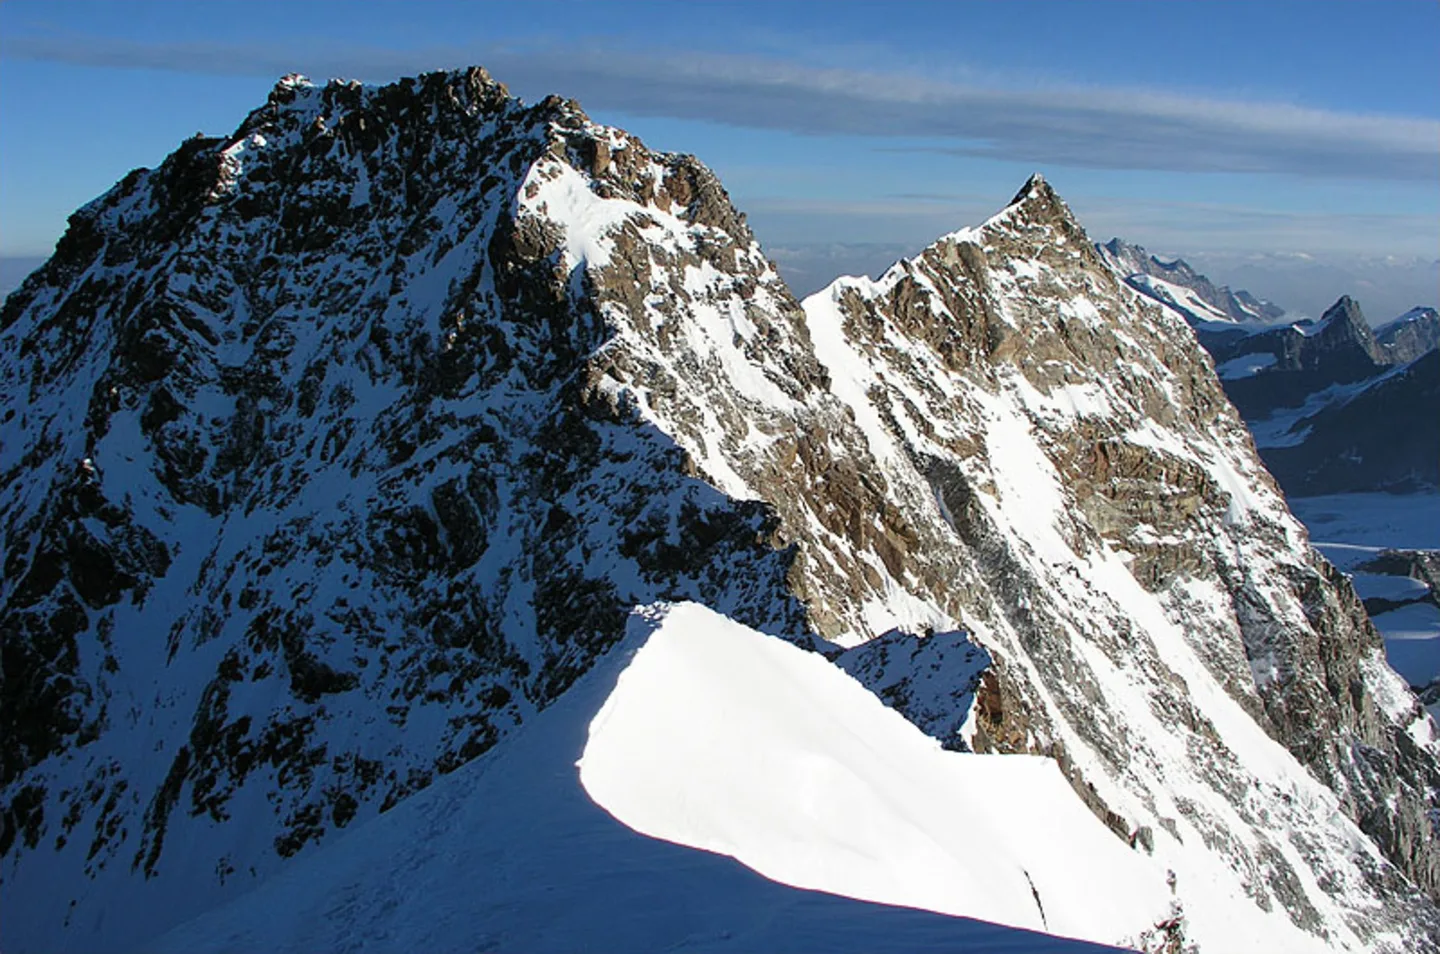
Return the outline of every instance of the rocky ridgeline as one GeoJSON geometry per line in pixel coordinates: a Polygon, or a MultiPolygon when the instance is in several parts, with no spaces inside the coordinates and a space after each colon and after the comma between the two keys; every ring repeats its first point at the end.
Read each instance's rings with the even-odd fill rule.
{"type": "Polygon", "coordinates": [[[1375,329],[1375,336],[1388,363],[1395,365],[1408,363],[1440,347],[1440,313],[1435,308],[1419,306],[1375,329]]]}
{"type": "Polygon", "coordinates": [[[948,236],[875,282],[846,278],[801,305],[789,294],[716,179],[692,157],[658,154],[555,97],[527,108],[479,69],[374,87],[286,79],[231,138],[190,140],[155,171],[138,170],[75,216],[53,259],[7,300],[0,318],[4,674],[0,728],[12,740],[2,767],[7,944],[47,947],[63,927],[117,946],[145,938],[262,880],[294,856],[484,753],[557,696],[619,637],[629,607],[654,600],[696,599],[754,627],[822,649],[949,748],[1049,754],[1114,833],[1174,869],[1181,903],[1188,883],[1221,883],[1255,917],[1266,913],[1343,948],[1437,949],[1440,861],[1429,817],[1440,782],[1434,726],[1394,672],[1348,583],[1310,550],[1188,328],[1120,283],[1061,201],[1038,177],[985,226],[948,236]]]}
{"type": "MultiPolygon", "coordinates": [[[[1305,546],[1303,531],[1287,512],[1193,337],[1174,314],[1145,304],[1115,281],[1061,201],[1038,179],[985,227],[951,235],[876,281],[843,280],[807,304],[813,318],[841,322],[850,358],[862,362],[865,398],[883,420],[893,484],[928,484],[950,530],[916,548],[908,587],[962,622],[997,659],[979,693],[972,725],[977,748],[1054,754],[1098,813],[1117,829],[1221,845],[1260,903],[1286,908],[1298,923],[1317,928],[1325,899],[1298,887],[1325,836],[1289,798],[1260,804],[1240,798],[1240,825],[1227,820],[1237,794],[1271,787],[1245,756],[1235,724],[1202,686],[1210,682],[1337,793],[1343,808],[1423,887],[1435,891],[1434,833],[1429,820],[1436,774],[1432,731],[1400,681],[1385,668],[1379,640],[1343,578],[1305,546]],[[1135,703],[1125,703],[1121,686],[1140,690],[1135,703]],[[1165,752],[1179,738],[1190,757],[1165,752]]],[[[1347,875],[1386,895],[1390,877],[1366,861],[1347,875]]]]}
{"type": "Polygon", "coordinates": [[[1109,242],[1096,246],[1101,254],[1133,288],[1145,295],[1164,302],[1158,295],[1158,290],[1141,280],[1140,276],[1148,276],[1191,291],[1205,305],[1209,306],[1210,314],[1192,314],[1189,319],[1196,322],[1214,320],[1244,323],[1276,321],[1284,316],[1284,309],[1266,300],[1259,299],[1246,290],[1233,290],[1228,286],[1217,286],[1206,276],[1197,272],[1183,259],[1164,261],[1148,253],[1143,247],[1113,237],[1109,242]]]}
{"type": "Polygon", "coordinates": [[[1214,284],[1181,261],[1167,263],[1148,255],[1143,248],[1116,239],[1095,248],[1123,282],[1185,319],[1215,362],[1228,397],[1253,429],[1263,461],[1291,497],[1357,491],[1412,492],[1440,487],[1440,436],[1432,422],[1440,371],[1434,351],[1440,343],[1440,313],[1422,306],[1372,330],[1354,299],[1343,297],[1317,320],[1279,321],[1285,313],[1271,304],[1214,284]]]}

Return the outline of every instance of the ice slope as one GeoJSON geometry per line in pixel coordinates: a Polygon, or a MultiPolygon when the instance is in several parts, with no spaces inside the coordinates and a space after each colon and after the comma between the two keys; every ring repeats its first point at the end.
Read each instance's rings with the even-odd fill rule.
{"type": "Polygon", "coordinates": [[[1141,906],[1121,893],[1132,887],[1163,908],[1168,896],[1150,864],[1114,843],[1043,760],[966,757],[945,753],[824,660],[691,604],[643,609],[631,618],[626,637],[565,695],[480,762],[472,763],[295,864],[251,893],[138,947],[147,952],[378,950],[393,951],[874,951],[1081,952],[1101,948],[993,924],[839,897],[845,882],[899,869],[903,881],[886,890],[892,903],[914,908],[947,893],[953,908],[1040,925],[1036,898],[1075,934],[1145,927],[1141,906]],[[926,884],[903,853],[930,829],[971,832],[971,848],[958,843],[951,871],[960,882],[926,884]],[[966,818],[942,803],[975,770],[1020,784],[1016,801],[966,818]],[[817,868],[813,892],[762,878],[720,854],[733,854],[752,867],[758,839],[777,833],[761,823],[784,822],[785,842],[766,845],[767,856],[817,868]],[[998,811],[1034,822],[1029,850],[1018,850],[980,827],[998,811]],[[607,810],[638,828],[709,842],[704,852],[639,835],[610,817],[607,810]],[[843,798],[858,786],[887,796],[860,815],[843,798]],[[933,792],[904,788],[918,770],[943,787],[933,792]],[[698,804],[675,801],[677,785],[721,814],[696,811],[698,804]],[[797,770],[826,787],[792,788],[797,770]],[[714,823],[728,823],[732,840],[718,843],[714,823]],[[1035,882],[1035,892],[1015,866],[1023,860],[1035,882]],[[908,839],[888,838],[909,817],[908,839]],[[1094,909],[1068,907],[1088,897],[1094,909]]]}

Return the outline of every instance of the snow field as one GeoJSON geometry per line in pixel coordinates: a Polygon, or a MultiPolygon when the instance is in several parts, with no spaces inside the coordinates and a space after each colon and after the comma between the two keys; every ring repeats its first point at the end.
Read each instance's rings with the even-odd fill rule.
{"type": "MultiPolygon", "coordinates": [[[[716,821],[704,813],[737,786],[751,785],[750,800],[717,830],[812,810],[807,838],[831,823],[844,841],[809,843],[810,862],[844,872],[885,863],[887,849],[877,834],[906,832],[900,846],[924,844],[922,809],[934,809],[936,797],[903,789],[926,763],[953,792],[957,782],[935,767],[950,757],[828,662],[692,604],[643,608],[632,615],[627,637],[561,698],[490,753],[286,867],[258,889],[138,947],[149,952],[376,950],[638,951],[1039,952],[1099,951],[1091,945],[993,924],[785,887],[723,857],[640,836],[615,820],[617,799],[600,808],[587,794],[619,759],[678,760],[668,778],[691,774],[693,801],[678,805],[652,794],[643,810],[652,819],[682,817],[693,835],[716,821]],[[787,788],[799,776],[825,785],[882,767],[901,774],[871,782],[881,814],[873,821],[812,788],[787,788]],[[785,775],[760,779],[758,751],[799,762],[785,775]],[[881,852],[877,858],[845,851],[843,845],[881,852]],[[659,675],[681,682],[654,686],[659,675]],[[648,714],[660,723],[634,724],[648,714]]],[[[1117,844],[1101,846],[1102,865],[1118,851],[1125,860],[1100,868],[1082,854],[1090,836],[1115,841],[1086,812],[1072,832],[1069,810],[1059,803],[1056,817],[1038,819],[1024,856],[1040,896],[1056,906],[1050,917],[1095,924],[1125,898],[1101,905],[1101,914],[1072,908],[1076,890],[1049,880],[1067,872],[1056,859],[1084,865],[1079,883],[1098,895],[1112,872],[1150,884],[1147,862],[1117,844]]],[[[987,858],[984,832],[976,832],[963,851],[980,894],[1019,911],[1036,904],[1028,883],[1015,876],[1016,850],[987,858]]],[[[1042,810],[1068,792],[1049,762],[1021,757],[993,760],[1014,788],[1015,807],[1042,810]]],[[[940,806],[955,831],[997,816],[969,816],[954,805],[940,806]]],[[[804,860],[798,835],[770,853],[804,860]]],[[[755,840],[743,832],[723,835],[734,845],[755,840]]],[[[960,761],[991,764],[989,756],[960,761]]]]}
{"type": "Polygon", "coordinates": [[[1110,943],[1136,936],[1167,914],[1170,898],[1163,870],[1119,841],[1085,808],[1051,760],[1027,756],[984,756],[947,752],[842,671],[819,656],[755,632],[693,603],[671,607],[592,722],[579,779],[593,799],[623,823],[650,836],[734,857],[763,875],[785,884],[1110,943]]]}

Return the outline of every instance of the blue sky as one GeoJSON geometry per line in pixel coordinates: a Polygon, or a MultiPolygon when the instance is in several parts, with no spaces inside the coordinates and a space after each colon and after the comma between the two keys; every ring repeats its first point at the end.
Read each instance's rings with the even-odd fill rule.
{"type": "Polygon", "coordinates": [[[232,131],[284,71],[381,81],[427,69],[480,63],[529,101],[554,91],[578,99],[596,119],[626,127],[654,147],[696,153],[716,170],[771,253],[798,272],[857,263],[869,267],[991,213],[1035,170],[1043,170],[1098,240],[1114,235],[1229,270],[1322,261],[1360,272],[1434,262],[1440,249],[1440,4],[1423,0],[1393,3],[1060,2],[848,3],[463,3],[71,2],[11,0],[0,6],[0,256],[47,255],[70,212],[138,165],[154,165],[186,135],[232,131]]]}

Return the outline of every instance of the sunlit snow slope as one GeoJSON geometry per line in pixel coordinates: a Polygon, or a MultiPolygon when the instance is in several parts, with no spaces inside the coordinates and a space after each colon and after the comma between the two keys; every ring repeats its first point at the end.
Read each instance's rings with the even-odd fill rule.
{"type": "Polygon", "coordinates": [[[591,796],[624,823],[648,835],[732,856],[781,883],[1108,942],[1136,938],[1170,915],[1163,869],[1114,838],[1076,796],[1052,760],[1031,756],[985,756],[947,751],[824,658],[734,623],[696,604],[672,608],[627,669],[592,725],[579,776],[591,796]]]}
{"type": "Polygon", "coordinates": [[[768,857],[825,872],[812,886],[833,892],[894,873],[903,879],[883,893],[894,903],[918,905],[948,897],[945,907],[1041,927],[1036,900],[1045,903],[1052,928],[1093,936],[1145,924],[1140,904],[1164,905],[1142,876],[1150,865],[1109,841],[1094,819],[1064,803],[1067,792],[1051,765],[1037,759],[984,759],[946,754],[827,662],[692,604],[638,611],[626,637],[562,698],[493,752],[308,857],[252,893],[141,947],[152,952],[379,950],[392,951],[904,951],[1079,952],[1099,949],[1022,930],[784,887],[719,856],[642,837],[616,822],[587,796],[580,779],[611,812],[645,830],[687,817],[676,795],[711,793],[688,832],[709,832],[712,848],[756,866],[752,848],[777,830],[752,824],[797,822],[813,807],[815,816],[766,848],[768,857]],[[1014,804],[968,816],[924,817],[949,795],[1002,775],[1023,786],[1014,804]],[[1029,847],[1003,846],[981,826],[1006,815],[1034,822],[1029,847]],[[948,868],[909,869],[916,844],[953,851],[948,868]],[[832,797],[817,788],[788,789],[794,770],[810,770],[816,782],[841,784],[832,797]],[[873,792],[869,813],[848,815],[856,790],[873,792]],[[640,759],[663,771],[624,778],[640,759]],[[904,790],[923,778],[943,786],[934,792],[904,790]],[[723,845],[713,839],[727,819],[735,840],[723,845]],[[959,836],[968,830],[972,841],[969,864],[959,836]],[[923,875],[959,878],[926,887],[923,875]],[[1019,864],[1027,865],[1038,895],[1025,882],[1019,864]],[[944,830],[950,842],[927,837],[927,829],[944,830]]]}

